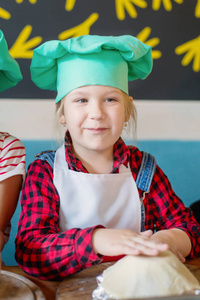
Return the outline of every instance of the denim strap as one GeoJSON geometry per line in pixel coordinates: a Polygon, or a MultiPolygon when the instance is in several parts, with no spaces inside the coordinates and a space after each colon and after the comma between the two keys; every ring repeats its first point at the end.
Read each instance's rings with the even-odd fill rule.
{"type": "Polygon", "coordinates": [[[149,192],[150,190],[151,183],[155,172],[156,166],[156,162],[155,158],[151,155],[145,152],[143,152],[143,156],[141,166],[137,177],[136,182],[137,187],[143,191],[143,194],[140,200],[141,206],[141,230],[142,232],[145,231],[145,208],[143,202],[144,196],[145,198],[145,194],[149,192]]]}
{"type": "Polygon", "coordinates": [[[37,160],[38,159],[47,161],[52,168],[53,170],[54,168],[54,163],[55,155],[55,151],[47,151],[36,155],[37,160]]]}
{"type": "Polygon", "coordinates": [[[136,183],[137,187],[143,191],[144,192],[149,192],[152,180],[155,172],[156,166],[156,161],[154,157],[152,155],[145,152],[143,152],[143,156],[141,166],[139,172],[137,176],[136,183]]]}

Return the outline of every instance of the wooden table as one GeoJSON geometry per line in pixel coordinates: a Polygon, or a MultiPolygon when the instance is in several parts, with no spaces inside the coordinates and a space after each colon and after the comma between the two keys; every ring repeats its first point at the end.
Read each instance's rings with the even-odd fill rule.
{"type": "Polygon", "coordinates": [[[31,281],[37,285],[41,290],[45,296],[46,298],[46,300],[55,300],[56,298],[56,292],[60,282],[52,281],[46,281],[40,280],[34,277],[28,275],[19,268],[21,267],[15,266],[3,266],[2,269],[3,270],[17,274],[23,276],[31,281]]]}
{"type": "MultiPolygon", "coordinates": [[[[5,266],[1,269],[21,275],[25,277],[33,282],[41,289],[47,300],[59,300],[68,299],[73,300],[77,299],[86,300],[91,299],[91,293],[96,287],[96,277],[101,274],[102,271],[114,263],[103,263],[84,270],[65,279],[61,282],[49,281],[45,281],[29,276],[25,273],[17,266],[5,266]]],[[[186,265],[190,270],[198,279],[200,282],[200,257],[190,260],[186,261],[186,265]]]]}

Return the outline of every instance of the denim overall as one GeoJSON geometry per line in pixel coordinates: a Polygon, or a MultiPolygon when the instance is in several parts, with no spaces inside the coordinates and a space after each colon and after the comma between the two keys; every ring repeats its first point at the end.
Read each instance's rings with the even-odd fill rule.
{"type": "MultiPolygon", "coordinates": [[[[141,210],[141,231],[145,231],[145,210],[143,202],[144,197],[145,199],[145,194],[149,192],[150,190],[151,183],[155,172],[156,167],[156,163],[155,158],[151,155],[145,152],[143,152],[143,156],[141,166],[139,172],[137,176],[136,183],[137,188],[141,190],[142,192],[142,197],[140,198],[141,210]]],[[[55,151],[48,151],[50,152],[45,152],[37,156],[38,159],[47,161],[52,168],[53,169],[54,169],[55,151]]]]}

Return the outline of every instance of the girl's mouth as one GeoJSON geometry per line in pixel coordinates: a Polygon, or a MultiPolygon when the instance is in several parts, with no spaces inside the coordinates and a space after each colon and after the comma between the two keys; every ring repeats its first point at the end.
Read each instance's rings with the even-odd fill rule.
{"type": "Polygon", "coordinates": [[[88,128],[86,129],[92,133],[97,134],[98,134],[103,132],[107,130],[107,128],[102,128],[104,127],[100,128],[88,128]]]}

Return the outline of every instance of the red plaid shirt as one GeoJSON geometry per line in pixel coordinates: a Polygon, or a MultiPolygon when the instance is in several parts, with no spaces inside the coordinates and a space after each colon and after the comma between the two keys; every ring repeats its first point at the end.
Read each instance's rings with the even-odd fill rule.
{"type": "MultiPolygon", "coordinates": [[[[61,233],[59,231],[59,196],[53,182],[53,171],[48,162],[36,159],[29,167],[21,198],[21,213],[18,226],[18,231],[16,241],[16,259],[21,268],[30,275],[38,277],[41,279],[57,280],[103,261],[108,258],[96,255],[92,247],[92,234],[95,228],[104,226],[99,225],[89,228],[82,229],[78,228],[73,228],[61,233]]],[[[193,257],[200,252],[200,228],[191,213],[190,209],[186,208],[182,202],[175,194],[168,179],[164,174],[161,169],[157,166],[149,194],[146,194],[144,201],[145,209],[145,229],[159,230],[175,228],[179,228],[185,231],[190,237],[192,244],[192,249],[189,257],[193,257]]],[[[129,162],[135,181],[139,170],[142,159],[142,153],[135,147],[127,147],[120,138],[114,146],[114,161],[112,173],[118,173],[120,164],[127,165],[129,162]]],[[[73,155],[70,135],[67,133],[65,139],[65,144],[66,160],[70,169],[82,172],[87,172],[80,161],[73,155]]],[[[139,193],[141,197],[140,189],[139,193]]]]}

